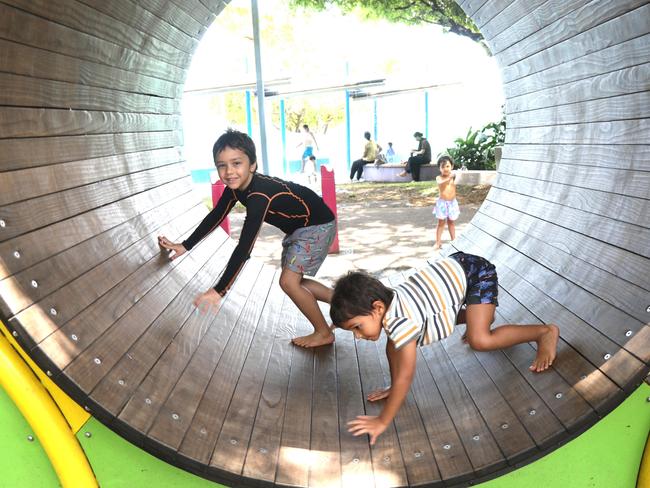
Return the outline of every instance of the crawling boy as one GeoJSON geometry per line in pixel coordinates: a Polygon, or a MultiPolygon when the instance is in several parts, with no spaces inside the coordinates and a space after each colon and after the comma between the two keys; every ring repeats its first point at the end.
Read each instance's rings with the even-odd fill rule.
{"type": "Polygon", "coordinates": [[[533,341],[537,343],[537,354],[529,369],[538,373],[549,368],[555,359],[559,328],[553,324],[520,325],[508,324],[490,330],[497,304],[498,285],[495,267],[483,257],[458,252],[446,258],[428,263],[395,288],[386,287],[378,280],[364,273],[352,272],[337,281],[331,303],[330,313],[334,326],[353,332],[356,338],[376,341],[384,330],[387,336],[386,352],[390,368],[391,384],[389,388],[368,394],[369,401],[388,399],[379,416],[360,416],[348,423],[349,431],[356,435],[369,434],[371,445],[393,420],[407,395],[415,373],[417,348],[448,337],[453,331],[456,323],[467,323],[466,340],[474,350],[485,351],[506,348],[513,345],[533,341]],[[466,309],[460,310],[465,303],[466,309]]]}

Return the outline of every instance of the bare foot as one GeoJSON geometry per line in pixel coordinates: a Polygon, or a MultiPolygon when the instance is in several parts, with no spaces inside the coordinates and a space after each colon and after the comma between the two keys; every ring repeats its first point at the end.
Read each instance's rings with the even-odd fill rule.
{"type": "Polygon", "coordinates": [[[401,172],[396,176],[401,177],[406,177],[407,175],[406,171],[403,171],[401,172]]]}
{"type": "Polygon", "coordinates": [[[441,244],[436,243],[433,248],[434,251],[437,251],[441,249],[441,244]]]}
{"type": "Polygon", "coordinates": [[[308,348],[316,347],[331,344],[335,341],[335,337],[333,333],[329,332],[325,335],[321,334],[317,332],[313,332],[313,333],[305,336],[297,337],[292,339],[292,343],[298,346],[308,348]]]}
{"type": "Polygon", "coordinates": [[[537,342],[537,354],[535,359],[529,368],[532,371],[537,372],[541,372],[549,368],[552,364],[556,356],[556,352],[559,335],[559,328],[555,325],[550,324],[545,326],[546,328],[539,340],[537,342]]]}

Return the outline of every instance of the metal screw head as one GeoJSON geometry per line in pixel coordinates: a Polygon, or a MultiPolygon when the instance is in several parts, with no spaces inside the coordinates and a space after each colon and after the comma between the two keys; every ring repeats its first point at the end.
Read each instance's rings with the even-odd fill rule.
{"type": "Polygon", "coordinates": [[[76,342],[77,340],[78,342],[78,336],[76,334],[72,334],[71,337],[72,340],[76,342]]]}
{"type": "Polygon", "coordinates": [[[632,332],[631,330],[627,330],[625,333],[626,338],[627,337],[631,337],[633,333],[632,332]]]}
{"type": "Polygon", "coordinates": [[[152,404],[152,400],[149,398],[145,398],[145,402],[147,405],[151,405],[152,404]]]}
{"type": "Polygon", "coordinates": [[[563,395],[561,392],[560,393],[556,393],[555,396],[556,399],[561,399],[563,395]]]}
{"type": "Polygon", "coordinates": [[[479,441],[480,440],[480,436],[479,435],[475,435],[471,438],[475,441],[479,441]]]}
{"type": "Polygon", "coordinates": [[[418,451],[414,452],[414,457],[416,458],[420,458],[422,456],[422,452],[418,451]]]}
{"type": "Polygon", "coordinates": [[[207,429],[205,428],[201,428],[200,430],[200,434],[202,435],[206,435],[207,433],[207,429]]]}
{"type": "Polygon", "coordinates": [[[89,438],[92,437],[92,433],[88,431],[84,433],[85,437],[89,438]]]}
{"type": "Polygon", "coordinates": [[[266,454],[268,452],[266,448],[260,448],[259,451],[262,454],[266,454]]]}
{"type": "Polygon", "coordinates": [[[611,358],[611,354],[608,353],[604,355],[603,358],[605,360],[609,360],[611,358]]]}
{"type": "Polygon", "coordinates": [[[84,410],[88,412],[90,412],[90,408],[88,406],[84,406],[84,410]]]}
{"type": "Polygon", "coordinates": [[[118,383],[120,386],[124,386],[125,385],[125,381],[123,379],[119,379],[118,382],[118,383]]]}
{"type": "Polygon", "coordinates": [[[176,413],[174,413],[171,415],[173,420],[179,420],[179,415],[176,413]]]}
{"type": "Polygon", "coordinates": [[[647,397],[646,401],[650,403],[650,396],[648,397],[647,397]]]}
{"type": "Polygon", "coordinates": [[[443,449],[448,450],[452,449],[451,448],[451,445],[449,444],[445,444],[444,446],[443,444],[443,449]]]}
{"type": "Polygon", "coordinates": [[[32,435],[28,435],[27,438],[27,439],[29,442],[33,442],[34,441],[34,437],[32,435]]]}
{"type": "Polygon", "coordinates": [[[647,305],[646,312],[649,313],[650,313],[650,304],[648,307],[647,305]]]}
{"type": "Polygon", "coordinates": [[[585,375],[581,375],[580,378],[582,380],[586,380],[587,378],[587,376],[585,375]]]}
{"type": "Polygon", "coordinates": [[[5,228],[6,226],[6,222],[4,220],[0,219],[0,228],[5,228]]]}
{"type": "Polygon", "coordinates": [[[99,358],[94,358],[94,363],[98,365],[102,364],[101,363],[101,359],[99,358]]]}
{"type": "Polygon", "coordinates": [[[20,259],[21,255],[21,253],[17,250],[13,252],[13,254],[14,258],[19,259],[20,259]]]}
{"type": "Polygon", "coordinates": [[[385,463],[389,463],[390,462],[390,458],[389,456],[385,456],[383,459],[383,460],[385,463]]]}
{"type": "Polygon", "coordinates": [[[12,333],[13,338],[14,337],[18,337],[18,335],[17,331],[14,330],[12,333]]]}
{"type": "Polygon", "coordinates": [[[47,376],[50,377],[52,376],[52,372],[48,370],[49,371],[46,371],[47,376]]]}
{"type": "Polygon", "coordinates": [[[531,409],[529,412],[529,415],[532,416],[536,415],[536,411],[535,409],[531,409]]]}
{"type": "Polygon", "coordinates": [[[352,462],[355,464],[359,463],[361,461],[357,458],[353,458],[352,462]]]}
{"type": "Polygon", "coordinates": [[[237,444],[237,440],[235,439],[230,439],[230,443],[231,445],[235,445],[237,444]]]}
{"type": "Polygon", "coordinates": [[[38,288],[39,285],[37,281],[35,280],[31,280],[31,286],[34,288],[38,288]]]}
{"type": "Polygon", "coordinates": [[[58,313],[58,311],[53,307],[51,308],[50,309],[50,313],[52,316],[56,316],[58,313]]]}
{"type": "Polygon", "coordinates": [[[501,425],[501,429],[505,430],[509,428],[509,424],[508,423],[504,423],[501,425]]]}

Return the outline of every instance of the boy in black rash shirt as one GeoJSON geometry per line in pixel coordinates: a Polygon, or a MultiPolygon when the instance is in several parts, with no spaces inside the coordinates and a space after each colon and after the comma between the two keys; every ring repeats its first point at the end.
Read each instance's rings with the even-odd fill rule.
{"type": "Polygon", "coordinates": [[[262,223],[268,222],[286,233],[283,244],[280,286],[316,329],[310,335],[294,338],[292,343],[304,347],[313,347],[333,343],[334,337],[316,301],[331,302],[332,289],[303,275],[314,276],[325,259],[336,232],[336,224],[334,215],[321,198],[310,189],[297,184],[257,173],[256,152],[254,143],[248,135],[229,129],[214,143],[213,156],[220,179],[227,187],[214,209],[207,215],[192,234],[183,243],[173,243],[163,236],[158,236],[161,247],[171,251],[170,259],[175,259],[191,249],[219,225],[238,201],[246,207],[246,216],[238,244],[233,252],[221,277],[215,286],[195,298],[194,304],[198,309],[217,307],[225,294],[230,288],[251,252],[262,223]]]}

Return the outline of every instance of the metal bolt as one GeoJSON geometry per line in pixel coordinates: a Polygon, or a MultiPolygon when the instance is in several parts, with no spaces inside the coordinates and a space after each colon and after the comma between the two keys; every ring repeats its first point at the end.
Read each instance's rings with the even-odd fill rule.
{"type": "Polygon", "coordinates": [[[21,255],[21,254],[17,249],[13,254],[14,258],[19,259],[20,259],[21,255]]]}
{"type": "Polygon", "coordinates": [[[649,313],[650,313],[650,304],[648,307],[647,305],[646,312],[649,313]]]}
{"type": "Polygon", "coordinates": [[[561,399],[563,395],[562,393],[556,393],[555,398],[557,399],[561,399]]]}
{"type": "Polygon", "coordinates": [[[72,340],[76,342],[77,340],[78,342],[78,336],[76,334],[72,334],[71,337],[72,340]]]}
{"type": "Polygon", "coordinates": [[[177,413],[173,413],[172,416],[173,420],[179,420],[179,415],[177,413]]]}
{"type": "Polygon", "coordinates": [[[608,353],[603,356],[604,360],[609,360],[611,358],[611,354],[608,353]]]}
{"type": "Polygon", "coordinates": [[[14,337],[18,337],[18,335],[17,331],[14,330],[12,333],[13,338],[14,337]]]}
{"type": "Polygon", "coordinates": [[[88,406],[84,406],[84,410],[90,412],[90,408],[88,406]]]}
{"type": "Polygon", "coordinates": [[[28,435],[27,438],[27,439],[29,442],[33,442],[34,441],[34,437],[32,435],[28,435]]]}
{"type": "Polygon", "coordinates": [[[6,222],[4,220],[0,219],[0,228],[5,228],[6,226],[6,222]]]}
{"type": "Polygon", "coordinates": [[[445,444],[444,446],[443,444],[443,449],[448,450],[452,449],[451,448],[451,445],[449,444],[445,444]]]}
{"type": "Polygon", "coordinates": [[[390,462],[390,458],[389,456],[385,456],[383,459],[383,460],[385,463],[389,463],[390,462]]]}
{"type": "Polygon", "coordinates": [[[633,333],[631,330],[627,330],[625,334],[626,337],[631,337],[633,333]]]}
{"type": "Polygon", "coordinates": [[[48,370],[49,371],[46,371],[47,376],[50,377],[52,376],[52,372],[48,370]]]}
{"type": "Polygon", "coordinates": [[[479,435],[475,435],[471,438],[475,441],[479,441],[480,437],[479,435]]]}
{"type": "Polygon", "coordinates": [[[260,448],[259,451],[262,454],[266,454],[268,452],[266,448],[260,448]]]}
{"type": "Polygon", "coordinates": [[[536,415],[536,411],[537,410],[533,409],[529,411],[529,415],[532,416],[536,415]]]}
{"type": "Polygon", "coordinates": [[[585,375],[581,375],[580,378],[582,380],[586,380],[587,378],[587,376],[585,375]]]}
{"type": "Polygon", "coordinates": [[[101,363],[101,359],[99,358],[94,358],[94,363],[98,365],[102,364],[101,363]]]}
{"type": "Polygon", "coordinates": [[[84,433],[85,437],[89,438],[92,437],[92,433],[88,431],[84,433]]]}
{"type": "Polygon", "coordinates": [[[501,428],[504,430],[509,428],[509,424],[507,423],[505,423],[501,425],[501,428]]]}
{"type": "Polygon", "coordinates": [[[201,428],[200,430],[200,434],[205,435],[207,434],[207,429],[205,428],[201,428]]]}
{"type": "Polygon", "coordinates": [[[119,379],[121,380],[118,380],[118,384],[121,386],[124,386],[125,385],[125,381],[123,379],[119,379]]]}
{"type": "Polygon", "coordinates": [[[414,457],[416,458],[420,458],[422,456],[422,452],[418,451],[414,452],[414,457]]]}
{"type": "Polygon", "coordinates": [[[235,445],[237,444],[237,440],[235,439],[230,439],[230,441],[231,445],[235,445]]]}
{"type": "Polygon", "coordinates": [[[145,402],[147,405],[151,405],[152,404],[152,400],[150,398],[146,398],[145,401],[145,402]]]}
{"type": "Polygon", "coordinates": [[[646,401],[650,403],[650,396],[648,397],[647,397],[646,401]]]}
{"type": "Polygon", "coordinates": [[[38,288],[39,285],[37,281],[35,280],[31,280],[31,286],[34,288],[38,288]]]}
{"type": "Polygon", "coordinates": [[[56,316],[58,313],[58,311],[53,307],[51,308],[50,309],[50,313],[52,316],[56,316]]]}
{"type": "Polygon", "coordinates": [[[355,464],[359,463],[361,461],[357,458],[353,458],[352,462],[355,464]]]}

